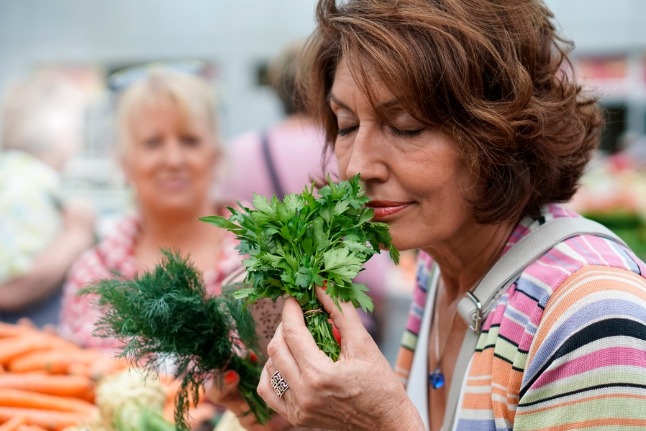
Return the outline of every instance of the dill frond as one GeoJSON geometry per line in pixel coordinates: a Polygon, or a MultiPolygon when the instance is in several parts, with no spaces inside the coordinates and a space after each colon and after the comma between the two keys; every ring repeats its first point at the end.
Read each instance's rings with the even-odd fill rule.
{"type": "Polygon", "coordinates": [[[125,343],[119,355],[151,372],[157,372],[169,357],[174,360],[174,377],[182,382],[176,398],[175,420],[178,430],[189,430],[186,415],[191,404],[198,402],[200,386],[208,379],[213,379],[221,384],[223,371],[234,370],[241,376],[239,388],[259,423],[265,423],[270,416],[270,410],[256,392],[262,367],[257,358],[260,351],[253,318],[249,310],[241,301],[228,294],[217,296],[207,295],[199,272],[188,260],[173,252],[164,249],[164,258],[154,269],[129,279],[110,279],[102,280],[82,290],[80,294],[97,294],[101,313],[95,334],[101,337],[115,338],[125,343]]]}

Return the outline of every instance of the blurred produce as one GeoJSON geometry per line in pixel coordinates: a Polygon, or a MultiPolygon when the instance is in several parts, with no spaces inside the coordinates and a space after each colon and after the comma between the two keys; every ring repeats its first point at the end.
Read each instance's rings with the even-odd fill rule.
{"type": "MultiPolygon", "coordinates": [[[[176,429],[173,423],[174,399],[180,384],[172,379],[148,375],[142,370],[128,368],[128,363],[123,359],[115,358],[103,351],[82,348],[61,338],[53,332],[37,328],[27,322],[19,324],[0,323],[0,431],[168,431],[176,429]]],[[[189,412],[195,425],[214,416],[216,407],[206,403],[200,403],[189,412]]]]}
{"type": "Polygon", "coordinates": [[[641,259],[646,259],[646,171],[632,159],[623,154],[600,157],[592,162],[589,169],[582,178],[580,188],[569,204],[571,208],[587,217],[600,222],[618,234],[635,252],[641,259]]]}

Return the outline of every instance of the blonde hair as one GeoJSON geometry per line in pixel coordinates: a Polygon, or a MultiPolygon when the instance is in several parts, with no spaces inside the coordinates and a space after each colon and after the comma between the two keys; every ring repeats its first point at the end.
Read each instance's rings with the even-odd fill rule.
{"type": "Polygon", "coordinates": [[[161,67],[151,69],[146,76],[130,85],[119,97],[116,114],[117,150],[122,154],[130,143],[131,135],[130,122],[134,114],[144,108],[162,103],[170,102],[179,109],[183,122],[190,122],[192,118],[200,117],[206,121],[209,128],[213,135],[215,144],[219,147],[217,116],[217,107],[213,89],[206,80],[195,75],[166,69],[161,67]]]}

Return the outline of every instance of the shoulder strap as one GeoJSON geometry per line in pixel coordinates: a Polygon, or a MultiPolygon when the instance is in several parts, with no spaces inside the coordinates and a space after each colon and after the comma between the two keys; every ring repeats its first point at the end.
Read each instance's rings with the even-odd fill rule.
{"type": "Polygon", "coordinates": [[[458,304],[458,311],[467,324],[475,333],[479,333],[484,319],[492,306],[508,285],[512,283],[528,265],[559,243],[569,238],[584,234],[591,234],[607,238],[624,245],[624,241],[606,227],[597,222],[581,217],[574,218],[564,217],[550,220],[540,226],[528,235],[524,237],[502,256],[471,291],[470,290],[458,304]]]}
{"type": "Polygon", "coordinates": [[[458,303],[458,311],[471,330],[467,330],[455,367],[454,376],[464,376],[463,379],[453,378],[450,387],[445,412],[443,430],[448,431],[455,429],[460,394],[468,371],[468,365],[473,355],[483,322],[494,303],[505,290],[520,274],[526,267],[556,245],[565,240],[579,235],[590,234],[610,239],[620,244],[625,245],[624,241],[606,227],[594,221],[580,217],[574,218],[563,217],[550,220],[545,223],[523,238],[502,256],[471,291],[458,303]]]}
{"type": "Polygon", "coordinates": [[[263,130],[261,133],[261,144],[263,157],[268,171],[274,192],[277,197],[282,200],[285,194],[279,178],[277,172],[276,167],[271,154],[269,142],[268,135],[267,131],[263,130]]]}

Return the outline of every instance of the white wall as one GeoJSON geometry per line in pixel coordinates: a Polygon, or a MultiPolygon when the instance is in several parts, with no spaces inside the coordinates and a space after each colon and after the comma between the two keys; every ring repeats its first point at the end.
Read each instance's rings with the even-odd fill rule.
{"type": "Polygon", "coordinates": [[[574,40],[576,45],[576,50],[582,53],[598,53],[636,51],[634,50],[646,51],[646,0],[545,0],[546,4],[551,8],[564,31],[564,34],[574,40]]]}
{"type": "Polygon", "coordinates": [[[195,57],[214,61],[218,67],[223,95],[224,135],[230,135],[248,128],[270,123],[279,114],[274,97],[267,92],[254,87],[254,67],[257,62],[266,60],[289,41],[308,35],[314,26],[314,0],[109,0],[0,0],[0,88],[4,87],[5,80],[19,75],[33,66],[46,63],[90,63],[105,64],[164,59],[195,57]]]}

